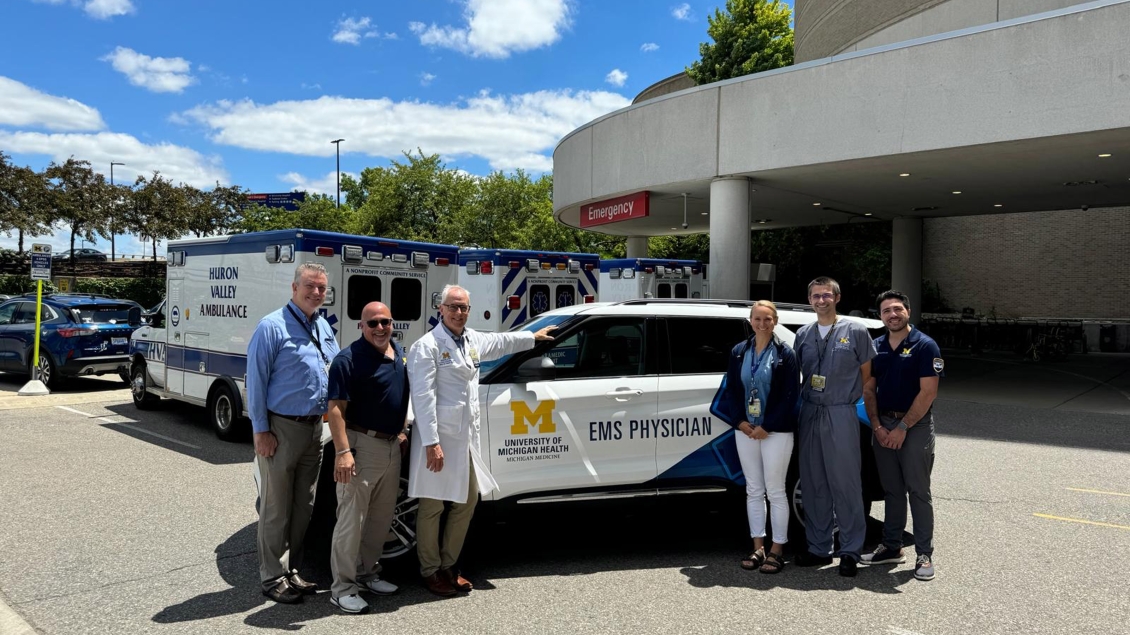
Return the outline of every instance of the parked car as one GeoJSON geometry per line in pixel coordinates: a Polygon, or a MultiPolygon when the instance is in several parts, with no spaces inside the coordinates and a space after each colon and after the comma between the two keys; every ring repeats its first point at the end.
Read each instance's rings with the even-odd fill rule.
{"type": "MultiPolygon", "coordinates": [[[[77,261],[107,261],[108,258],[106,254],[95,249],[89,248],[77,248],[73,250],[74,252],[74,259],[77,261]]],[[[56,253],[52,255],[52,259],[58,261],[68,261],[71,257],[71,249],[65,251],[56,253]]]]}
{"type": "Polygon", "coordinates": [[[50,388],[56,388],[66,377],[117,374],[128,384],[128,350],[130,337],[139,325],[141,311],[136,302],[80,294],[45,294],[42,301],[40,345],[38,364],[33,364],[33,356],[36,299],[34,295],[17,296],[0,303],[0,370],[31,374],[33,366],[38,366],[39,378],[50,388]]]}
{"type": "MultiPolygon", "coordinates": [[[[748,320],[751,303],[738,301],[641,299],[614,303],[579,304],[546,312],[519,328],[532,331],[555,324],[554,341],[482,366],[480,384],[481,451],[500,489],[483,499],[483,506],[507,506],[511,503],[552,503],[744,491],[744,479],[729,425],[712,415],[709,409],[734,345],[752,333],[748,320]]],[[[409,552],[414,546],[415,501],[408,500],[403,486],[385,552],[386,558],[409,552]]],[[[858,406],[864,506],[883,497],[874,462],[869,424],[861,400],[858,406]]],[[[794,453],[786,483],[791,509],[790,534],[803,543],[804,513],[798,462],[794,453]]],[[[777,336],[792,346],[797,328],[817,319],[808,306],[778,304],[777,336]]],[[[318,522],[332,521],[331,491],[316,496],[318,522]]],[[[329,444],[321,482],[332,489],[333,444],[329,444]]],[[[883,325],[878,321],[846,316],[876,331],[883,325]]]]}

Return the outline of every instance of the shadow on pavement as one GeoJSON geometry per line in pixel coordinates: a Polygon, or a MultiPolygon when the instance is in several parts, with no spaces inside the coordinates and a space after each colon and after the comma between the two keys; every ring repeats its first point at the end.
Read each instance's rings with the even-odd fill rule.
{"type": "Polygon", "coordinates": [[[940,436],[957,436],[999,441],[1125,452],[1130,452],[1130,417],[1118,415],[964,402],[944,399],[944,386],[934,406],[936,433],[940,436]]]}
{"type": "MultiPolygon", "coordinates": [[[[129,387],[115,375],[109,374],[102,377],[75,377],[64,380],[59,386],[52,390],[52,394],[64,393],[68,394],[87,393],[97,393],[124,390],[129,387]]],[[[28,382],[29,376],[25,373],[0,372],[0,394],[10,393],[15,394],[28,382]]]]}
{"type": "Polygon", "coordinates": [[[220,440],[213,432],[204,409],[187,403],[163,399],[152,411],[140,411],[131,402],[116,404],[104,404],[105,409],[132,422],[106,423],[103,427],[147,443],[215,465],[226,465],[251,462],[254,454],[249,435],[234,442],[220,440]]]}

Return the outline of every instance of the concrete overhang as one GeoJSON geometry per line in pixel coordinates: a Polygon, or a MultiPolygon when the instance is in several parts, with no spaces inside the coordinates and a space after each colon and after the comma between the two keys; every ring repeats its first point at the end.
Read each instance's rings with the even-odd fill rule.
{"type": "Polygon", "coordinates": [[[643,190],[652,191],[650,217],[599,226],[592,230],[619,235],[659,235],[708,232],[710,182],[720,176],[745,176],[751,178],[751,218],[758,229],[907,217],[935,217],[1130,205],[1130,37],[1130,0],[1110,0],[853,53],[682,91],[616,111],[571,132],[554,150],[554,216],[564,224],[578,228],[581,205],[643,190]],[[685,193],[687,230],[682,229],[685,193]]]}

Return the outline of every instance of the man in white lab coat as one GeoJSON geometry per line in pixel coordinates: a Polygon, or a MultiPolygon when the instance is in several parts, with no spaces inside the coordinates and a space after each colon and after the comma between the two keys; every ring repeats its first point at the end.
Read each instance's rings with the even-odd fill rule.
{"type": "Polygon", "coordinates": [[[472,585],[455,568],[479,495],[493,491],[497,486],[480,452],[478,387],[480,363],[532,348],[536,341],[553,339],[548,333],[557,327],[547,327],[537,332],[480,333],[465,327],[470,311],[469,293],[461,287],[449,285],[443,289],[440,310],[443,321],[413,345],[409,350],[408,367],[412,406],[415,418],[411,446],[408,496],[418,498],[417,536],[420,571],[429,590],[438,595],[449,596],[472,590],[472,585]],[[446,500],[452,503],[440,543],[440,520],[446,500]]]}

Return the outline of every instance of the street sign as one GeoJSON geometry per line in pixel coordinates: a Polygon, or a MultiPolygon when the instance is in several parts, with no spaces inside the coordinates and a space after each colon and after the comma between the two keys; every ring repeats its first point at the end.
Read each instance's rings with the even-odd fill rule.
{"type": "Polygon", "coordinates": [[[31,252],[31,269],[30,276],[32,280],[49,281],[51,278],[51,246],[48,244],[33,244],[31,252]]]}
{"type": "Polygon", "coordinates": [[[305,201],[306,196],[306,192],[269,193],[253,193],[245,195],[247,203],[242,207],[245,208],[255,204],[267,207],[276,208],[281,208],[290,211],[297,211],[299,203],[305,201]]]}

